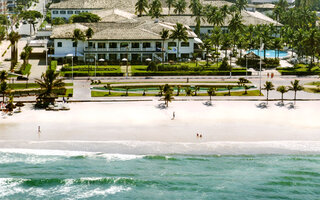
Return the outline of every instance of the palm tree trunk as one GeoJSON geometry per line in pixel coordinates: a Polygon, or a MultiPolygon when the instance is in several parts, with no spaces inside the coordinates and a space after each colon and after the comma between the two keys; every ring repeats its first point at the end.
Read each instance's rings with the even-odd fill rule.
{"type": "Polygon", "coordinates": [[[268,102],[268,95],[269,91],[267,89],[267,104],[268,102]]]}
{"type": "Polygon", "coordinates": [[[165,40],[163,40],[162,47],[162,64],[164,64],[164,52],[165,54],[164,49],[164,44],[165,40]]]}
{"type": "Polygon", "coordinates": [[[281,93],[281,100],[283,103],[283,93],[281,93]]]}
{"type": "Polygon", "coordinates": [[[209,95],[210,99],[211,102],[211,95],[209,95]]]}
{"type": "Polygon", "coordinates": [[[180,47],[180,40],[178,40],[178,46],[177,50],[178,56],[178,61],[180,61],[180,57],[179,53],[180,47]]]}

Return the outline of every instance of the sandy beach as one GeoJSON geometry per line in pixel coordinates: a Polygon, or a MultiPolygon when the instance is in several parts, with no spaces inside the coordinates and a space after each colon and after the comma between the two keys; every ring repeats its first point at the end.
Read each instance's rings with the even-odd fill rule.
{"type": "Polygon", "coordinates": [[[187,146],[205,151],[211,148],[210,145],[214,144],[216,149],[218,144],[236,144],[244,146],[248,143],[258,146],[262,143],[273,146],[278,143],[281,147],[285,143],[294,143],[297,149],[297,143],[306,142],[316,144],[320,143],[320,129],[319,102],[297,102],[297,106],[294,110],[287,107],[279,107],[274,104],[277,102],[269,102],[268,109],[260,109],[255,106],[260,102],[213,102],[213,106],[206,106],[202,101],[172,102],[167,109],[161,109],[157,106],[163,102],[155,101],[149,102],[126,102],[104,103],[74,103],[70,104],[71,111],[56,111],[34,110],[31,104],[24,107],[22,112],[0,119],[0,142],[3,148],[41,148],[98,151],[109,151],[115,153],[121,153],[133,150],[154,152],[157,145],[158,150],[171,148],[170,153],[181,153],[180,150],[187,146]],[[196,137],[196,133],[203,134],[202,138],[196,137]],[[37,132],[39,125],[42,133],[37,132]],[[176,117],[172,120],[173,111],[176,117]],[[87,143],[95,145],[85,145],[87,143]],[[179,152],[174,152],[179,148],[179,152]]]}

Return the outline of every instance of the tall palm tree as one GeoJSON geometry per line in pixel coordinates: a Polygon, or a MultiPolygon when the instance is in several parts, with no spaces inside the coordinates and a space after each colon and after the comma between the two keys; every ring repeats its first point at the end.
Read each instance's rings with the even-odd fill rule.
{"type": "Polygon", "coordinates": [[[29,58],[32,52],[33,48],[27,45],[26,45],[23,50],[23,52],[21,52],[20,56],[23,61],[23,66],[25,67],[29,62],[29,58]]]}
{"type": "Polygon", "coordinates": [[[0,83],[1,83],[7,80],[8,78],[8,74],[5,70],[1,70],[3,71],[0,71],[0,83]]]}
{"type": "Polygon", "coordinates": [[[238,10],[241,14],[242,10],[245,10],[246,6],[248,3],[248,1],[246,0],[236,0],[235,5],[238,9],[238,10]]]}
{"type": "Polygon", "coordinates": [[[178,0],[174,5],[174,9],[175,7],[174,12],[175,14],[179,14],[179,15],[184,13],[186,9],[187,5],[186,1],[184,0],[178,0]]]}
{"type": "Polygon", "coordinates": [[[85,32],[85,35],[87,39],[88,40],[92,38],[94,34],[94,32],[92,28],[88,28],[85,32]]]}
{"type": "Polygon", "coordinates": [[[190,87],[188,86],[184,88],[186,95],[187,96],[191,96],[192,95],[192,91],[190,87]]]}
{"type": "Polygon", "coordinates": [[[62,79],[58,78],[59,77],[59,73],[56,72],[50,68],[46,71],[46,72],[41,75],[41,79],[36,79],[35,81],[40,87],[40,88],[44,90],[38,95],[38,99],[39,99],[41,104],[44,105],[51,103],[54,103],[54,100],[57,95],[54,89],[64,89],[65,84],[62,79]]]}
{"type": "Polygon", "coordinates": [[[4,81],[0,83],[0,91],[3,97],[3,101],[1,102],[4,102],[5,95],[9,89],[7,82],[4,81]]]}
{"type": "Polygon", "coordinates": [[[294,101],[296,101],[296,95],[297,91],[299,91],[303,90],[303,86],[299,84],[299,80],[295,80],[293,81],[295,82],[291,81],[291,86],[289,86],[289,90],[291,90],[295,92],[294,97],[294,101]]]}
{"type": "Polygon", "coordinates": [[[77,58],[77,49],[78,43],[79,41],[83,41],[85,40],[85,36],[83,32],[79,29],[74,29],[73,33],[73,37],[72,41],[73,40],[75,44],[75,58],[77,58]]]}
{"type": "Polygon", "coordinates": [[[225,58],[226,58],[228,57],[227,52],[227,50],[231,48],[231,40],[229,34],[223,34],[223,39],[221,45],[221,49],[224,50],[225,50],[225,58]]]}
{"type": "Polygon", "coordinates": [[[21,37],[18,32],[16,32],[12,31],[8,36],[8,38],[11,44],[11,64],[10,71],[14,71],[13,70],[17,63],[18,55],[18,42],[21,37]]]}
{"type": "Polygon", "coordinates": [[[197,92],[201,89],[200,88],[199,86],[195,86],[194,91],[194,96],[197,96],[197,92]]]}
{"type": "Polygon", "coordinates": [[[175,95],[179,96],[180,94],[181,89],[181,85],[178,85],[177,88],[177,94],[175,95]]]}
{"type": "Polygon", "coordinates": [[[284,93],[288,92],[288,88],[285,86],[279,86],[278,88],[277,86],[277,91],[281,93],[281,100],[283,103],[283,97],[284,93]]]}
{"type": "Polygon", "coordinates": [[[220,6],[220,11],[224,19],[226,18],[229,13],[230,15],[229,6],[225,4],[225,6],[224,4],[221,8],[220,6]]]}
{"type": "Polygon", "coordinates": [[[151,18],[159,18],[161,14],[162,10],[162,5],[160,0],[153,0],[151,3],[149,11],[149,16],[150,14],[151,18]]]}
{"type": "Polygon", "coordinates": [[[227,85],[228,93],[229,96],[231,96],[231,89],[234,87],[231,85],[227,85]]]}
{"type": "Polygon", "coordinates": [[[272,82],[270,81],[266,81],[265,85],[264,83],[264,88],[263,89],[267,91],[267,103],[268,101],[268,95],[270,90],[274,90],[274,86],[272,82]]]}
{"type": "Polygon", "coordinates": [[[182,41],[187,42],[188,40],[188,35],[187,28],[183,25],[179,23],[178,22],[174,28],[174,30],[171,30],[172,32],[170,36],[170,38],[174,40],[178,40],[177,53],[178,60],[180,60],[180,51],[179,53],[180,47],[180,42],[182,41]]]}
{"type": "Polygon", "coordinates": [[[162,31],[160,33],[163,43],[162,41],[162,63],[164,63],[165,57],[164,58],[165,50],[165,40],[169,38],[169,30],[165,29],[162,29],[162,31]]]}
{"type": "Polygon", "coordinates": [[[166,0],[166,4],[167,4],[169,11],[168,9],[168,14],[170,17],[170,11],[172,6],[173,7],[175,5],[176,1],[174,0],[166,0]]]}
{"type": "Polygon", "coordinates": [[[191,0],[189,7],[189,8],[192,12],[195,17],[196,26],[195,28],[195,32],[199,37],[200,35],[200,31],[201,21],[202,13],[201,15],[202,9],[202,5],[199,0],[191,0]]]}
{"type": "Polygon", "coordinates": [[[273,49],[275,49],[275,57],[274,58],[278,57],[277,56],[277,50],[278,52],[278,56],[279,58],[279,54],[281,47],[282,49],[282,42],[281,38],[275,38],[273,41],[273,49]]]}
{"type": "Polygon", "coordinates": [[[166,105],[167,108],[170,101],[171,102],[174,98],[172,95],[172,90],[171,92],[170,90],[166,92],[164,96],[164,100],[166,105]]]}
{"type": "Polygon", "coordinates": [[[215,96],[215,89],[211,87],[207,90],[207,92],[210,98],[210,102],[211,101],[211,97],[214,96],[215,96]]]}
{"type": "Polygon", "coordinates": [[[206,39],[203,41],[202,48],[202,49],[206,51],[206,66],[209,66],[209,55],[212,50],[212,43],[210,39],[206,39]]]}
{"type": "Polygon", "coordinates": [[[239,30],[241,32],[243,31],[244,27],[243,23],[242,22],[242,17],[240,13],[235,13],[229,23],[228,29],[233,33],[239,30]]]}
{"type": "Polygon", "coordinates": [[[210,37],[213,45],[214,45],[214,49],[217,54],[218,52],[218,48],[221,43],[222,37],[222,35],[221,28],[217,27],[216,26],[213,30],[213,31],[210,37]]]}
{"type": "Polygon", "coordinates": [[[135,12],[136,14],[139,13],[138,16],[139,17],[141,17],[143,13],[143,12],[147,13],[147,10],[146,10],[148,7],[148,0],[138,0],[136,4],[135,5],[135,12]]]}

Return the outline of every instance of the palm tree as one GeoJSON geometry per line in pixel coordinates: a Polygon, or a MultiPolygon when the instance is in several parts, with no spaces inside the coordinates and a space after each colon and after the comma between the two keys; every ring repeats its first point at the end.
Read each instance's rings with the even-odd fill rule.
{"type": "Polygon", "coordinates": [[[146,10],[148,7],[148,0],[138,0],[136,4],[135,5],[135,14],[139,13],[138,17],[141,17],[143,12],[147,13],[147,10],[146,10]]]}
{"type": "Polygon", "coordinates": [[[171,91],[167,91],[164,96],[164,100],[166,105],[166,107],[168,107],[168,103],[170,102],[175,98],[172,96],[172,92],[171,91]]]}
{"type": "Polygon", "coordinates": [[[181,85],[178,85],[177,88],[177,96],[181,95],[180,94],[181,89],[181,85]]]}
{"type": "Polygon", "coordinates": [[[230,15],[230,13],[228,5],[224,4],[226,5],[222,5],[224,6],[220,7],[220,11],[224,19],[226,18],[229,13],[230,15]]]}
{"type": "Polygon", "coordinates": [[[5,95],[9,89],[7,82],[4,81],[0,83],[0,92],[2,93],[3,99],[3,103],[4,101],[5,95]]]}
{"type": "Polygon", "coordinates": [[[94,34],[94,32],[92,28],[88,28],[85,32],[85,35],[87,39],[88,40],[92,38],[94,34]]]}
{"type": "MultiPolygon", "coordinates": [[[[62,79],[58,78],[59,77],[59,73],[58,73],[53,70],[49,68],[46,72],[41,75],[41,79],[36,79],[35,81],[40,87],[41,88],[45,90],[43,92],[39,94],[38,98],[44,100],[42,99],[46,97],[55,96],[56,95],[54,91],[54,89],[59,88],[64,88],[65,84],[62,79]]],[[[42,102],[45,103],[47,102],[42,102]]],[[[54,102],[49,102],[52,103],[54,102]]]]}
{"type": "Polygon", "coordinates": [[[203,41],[202,48],[202,49],[206,51],[206,66],[209,66],[209,55],[212,50],[212,43],[210,39],[206,39],[203,41]]]}
{"type": "Polygon", "coordinates": [[[161,30],[160,34],[163,41],[162,44],[162,63],[164,63],[165,57],[164,58],[165,50],[165,40],[169,38],[169,30],[166,29],[162,29],[162,32],[161,30]]]}
{"type": "Polygon", "coordinates": [[[173,92],[172,91],[171,87],[167,84],[165,84],[163,88],[163,92],[165,93],[169,92],[173,92]]]}
{"type": "Polygon", "coordinates": [[[7,80],[8,78],[8,73],[4,70],[3,69],[0,73],[0,83],[1,83],[7,80]]]}
{"type": "Polygon", "coordinates": [[[195,15],[195,19],[196,25],[194,33],[195,32],[199,37],[200,35],[200,31],[201,21],[202,13],[201,15],[202,9],[202,5],[199,0],[191,0],[189,7],[190,11],[191,10],[193,14],[194,17],[195,15]]]}
{"type": "Polygon", "coordinates": [[[74,29],[73,34],[73,40],[75,44],[75,58],[77,58],[77,51],[78,41],[83,41],[85,40],[85,36],[83,32],[79,29],[74,29]]]}
{"type": "Polygon", "coordinates": [[[273,41],[273,49],[275,49],[275,57],[276,59],[277,52],[278,50],[278,56],[279,58],[279,54],[281,47],[282,49],[282,42],[281,38],[275,38],[273,41]]]}
{"type": "Polygon", "coordinates": [[[109,95],[111,95],[111,90],[112,88],[110,84],[107,84],[107,88],[109,92],[109,95]]]}
{"type": "Polygon", "coordinates": [[[200,87],[199,86],[195,86],[194,91],[194,96],[197,96],[197,91],[201,90],[200,89],[200,87]]]}
{"type": "Polygon", "coordinates": [[[231,85],[227,85],[228,93],[229,96],[231,96],[231,89],[234,87],[231,85]]]}
{"type": "Polygon", "coordinates": [[[291,81],[291,86],[289,86],[289,90],[291,90],[295,92],[294,97],[294,101],[296,101],[296,95],[297,91],[299,91],[303,90],[303,86],[299,84],[299,80],[295,80],[293,81],[295,82],[291,81]]]}
{"type": "Polygon", "coordinates": [[[245,96],[247,94],[249,93],[247,92],[249,88],[250,90],[250,87],[248,85],[244,84],[245,93],[244,91],[245,96]]]}
{"type": "Polygon", "coordinates": [[[240,13],[241,15],[242,10],[245,10],[247,4],[248,4],[247,0],[236,0],[235,6],[239,9],[238,10],[240,13]]]}
{"type": "Polygon", "coordinates": [[[242,17],[240,13],[236,13],[236,15],[235,13],[229,23],[228,30],[229,28],[230,32],[234,33],[239,30],[241,32],[243,31],[244,27],[243,23],[242,22],[242,17]]]}
{"type": "Polygon", "coordinates": [[[162,5],[160,0],[153,0],[150,6],[149,13],[149,14],[151,17],[152,18],[159,18],[161,14],[162,10],[162,5]]]}
{"type": "Polygon", "coordinates": [[[190,87],[186,87],[184,88],[186,95],[187,96],[191,96],[192,95],[192,91],[190,87]]]}
{"type": "Polygon", "coordinates": [[[221,29],[222,28],[216,27],[213,29],[213,31],[210,37],[213,45],[214,45],[214,50],[217,55],[213,57],[216,58],[217,58],[219,54],[217,53],[219,53],[218,48],[221,43],[222,38],[221,29]]]}
{"type": "Polygon", "coordinates": [[[171,30],[172,32],[170,36],[170,38],[174,40],[178,40],[178,44],[177,53],[178,61],[180,58],[180,51],[179,53],[180,47],[180,42],[182,41],[187,42],[188,40],[188,35],[187,28],[183,25],[179,23],[178,22],[174,28],[174,30],[171,30]]]}
{"type": "Polygon", "coordinates": [[[211,88],[208,89],[207,92],[210,98],[210,102],[211,101],[211,97],[214,96],[215,96],[215,89],[211,87],[211,88]]]}
{"type": "Polygon", "coordinates": [[[270,81],[266,81],[265,85],[264,83],[264,88],[263,89],[267,91],[267,103],[268,101],[268,95],[270,90],[274,90],[274,86],[272,82],[270,81]]]}
{"type": "Polygon", "coordinates": [[[174,9],[175,7],[174,12],[175,14],[179,14],[179,15],[184,13],[187,6],[187,4],[185,0],[178,0],[174,5],[174,9]]]}
{"type": "Polygon", "coordinates": [[[18,54],[18,42],[21,37],[18,32],[16,32],[12,31],[8,36],[8,38],[11,44],[11,64],[10,71],[12,71],[16,65],[17,64],[18,54]]]}
{"type": "Polygon", "coordinates": [[[126,91],[125,96],[128,96],[129,87],[127,85],[125,88],[126,91]]]}
{"type": "Polygon", "coordinates": [[[223,38],[221,46],[222,51],[223,50],[225,50],[225,57],[226,59],[228,55],[227,54],[227,50],[230,49],[231,45],[231,40],[229,35],[227,34],[223,34],[223,38]]]}
{"type": "Polygon", "coordinates": [[[26,45],[23,50],[25,51],[21,52],[20,56],[23,61],[23,66],[25,67],[29,62],[29,58],[32,52],[33,48],[27,45],[26,45]]]}
{"type": "Polygon", "coordinates": [[[285,86],[279,86],[278,88],[277,86],[277,91],[281,93],[281,100],[283,103],[283,97],[284,93],[288,92],[288,88],[285,86]]]}
{"type": "Polygon", "coordinates": [[[172,8],[174,6],[176,1],[174,0],[166,0],[166,3],[168,7],[169,11],[168,12],[169,17],[170,15],[171,6],[172,8]]]}

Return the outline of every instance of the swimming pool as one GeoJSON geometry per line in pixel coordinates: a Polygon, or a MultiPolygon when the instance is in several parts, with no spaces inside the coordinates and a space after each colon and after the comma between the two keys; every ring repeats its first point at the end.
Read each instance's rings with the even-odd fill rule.
{"type": "MultiPolygon", "coordinates": [[[[278,55],[278,50],[276,53],[275,50],[266,50],[266,57],[269,58],[273,58],[275,57],[275,53],[277,57],[278,55]]],[[[253,52],[257,55],[261,56],[262,58],[264,55],[264,51],[254,50],[249,50],[251,51],[247,51],[247,53],[252,52],[253,52]]],[[[288,54],[288,52],[284,51],[280,51],[279,53],[279,57],[281,58],[287,56],[288,54]]]]}

